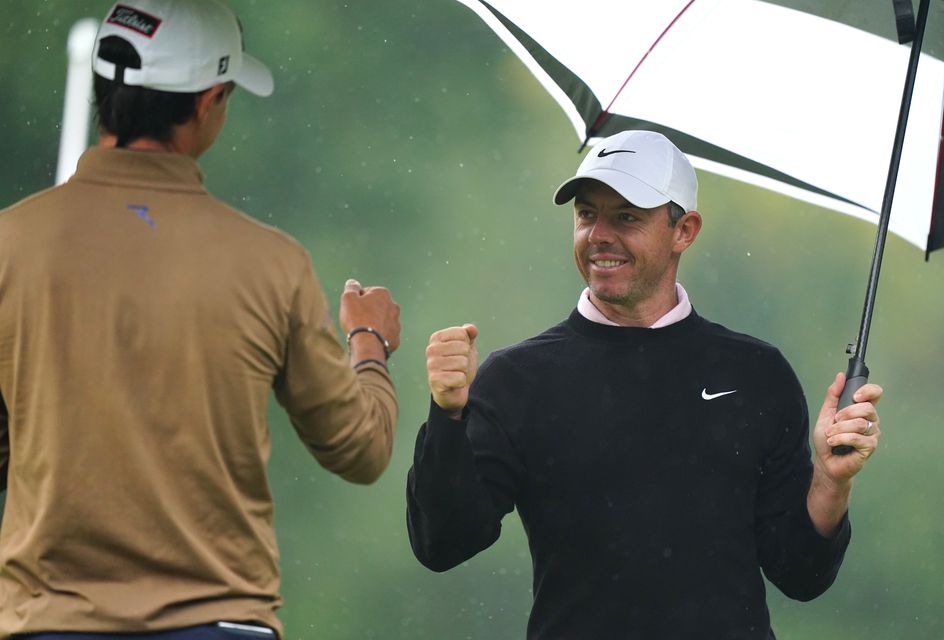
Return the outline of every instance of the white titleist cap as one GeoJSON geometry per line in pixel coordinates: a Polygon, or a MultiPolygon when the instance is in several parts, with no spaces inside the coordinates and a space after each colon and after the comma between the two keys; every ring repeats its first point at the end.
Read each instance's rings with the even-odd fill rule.
{"type": "Polygon", "coordinates": [[[562,184],[555,193],[554,200],[557,205],[563,204],[574,198],[582,179],[593,179],[608,185],[635,206],[645,208],[657,207],[671,201],[679,205],[687,212],[697,210],[697,180],[693,167],[683,153],[662,134],[648,131],[632,130],[618,133],[606,138],[593,147],[581,163],[575,176],[562,184]]]}
{"type": "Polygon", "coordinates": [[[232,11],[219,0],[131,0],[113,5],[98,31],[92,65],[95,73],[109,80],[116,80],[116,65],[99,57],[99,47],[102,39],[116,35],[129,42],[141,58],[141,69],[125,68],[121,79],[124,84],[169,92],[184,93],[203,91],[215,85],[232,81],[256,95],[267,96],[273,92],[273,79],[270,70],[256,59],[244,52],[241,26],[232,11]]]}

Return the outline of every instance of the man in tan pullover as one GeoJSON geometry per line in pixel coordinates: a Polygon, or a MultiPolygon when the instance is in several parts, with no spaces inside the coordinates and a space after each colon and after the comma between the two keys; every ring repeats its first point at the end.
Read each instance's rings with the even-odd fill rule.
{"type": "Polygon", "coordinates": [[[0,489],[8,491],[0,536],[0,638],[120,638],[127,634],[161,632],[155,640],[281,636],[278,558],[266,466],[270,450],[265,404],[272,389],[306,447],[324,467],[352,482],[371,483],[382,473],[390,458],[398,405],[385,362],[399,342],[399,309],[385,289],[348,281],[341,299],[339,324],[348,335],[349,354],[340,346],[326,300],[305,249],[284,233],[256,222],[206,193],[196,159],[211,146],[224,123],[228,99],[236,84],[259,96],[272,93],[270,70],[242,50],[241,31],[234,15],[217,0],[133,0],[113,6],[101,26],[93,59],[101,142],[82,156],[75,176],[66,185],[44,191],[0,212],[0,489]]]}

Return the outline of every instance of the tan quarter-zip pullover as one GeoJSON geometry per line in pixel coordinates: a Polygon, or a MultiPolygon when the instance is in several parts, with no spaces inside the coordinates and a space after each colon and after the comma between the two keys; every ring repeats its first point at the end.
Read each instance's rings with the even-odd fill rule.
{"type": "Polygon", "coordinates": [[[279,630],[278,558],[266,466],[270,449],[265,407],[272,388],[303,442],[324,467],[354,482],[372,482],[390,461],[397,409],[392,382],[383,367],[369,365],[352,371],[306,251],[287,235],[253,220],[207,194],[196,162],[183,155],[100,148],[87,150],[70,182],[26,199],[0,213],[0,484],[9,483],[0,539],[0,636],[46,630],[116,632],[154,631],[221,620],[261,622],[279,630]]]}

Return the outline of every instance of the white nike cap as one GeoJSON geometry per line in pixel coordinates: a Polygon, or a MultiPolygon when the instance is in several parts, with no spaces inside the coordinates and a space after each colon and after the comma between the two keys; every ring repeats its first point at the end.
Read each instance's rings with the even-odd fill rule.
{"type": "Polygon", "coordinates": [[[559,205],[567,203],[574,198],[582,180],[587,178],[597,180],[611,187],[633,205],[644,208],[656,207],[672,201],[679,205],[687,212],[697,210],[697,180],[694,169],[688,159],[670,140],[660,133],[638,130],[622,131],[606,138],[593,147],[581,163],[575,176],[559,186],[554,195],[554,202],[559,205]]]}
{"type": "Polygon", "coordinates": [[[116,65],[98,57],[100,41],[108,36],[118,36],[129,42],[141,58],[141,69],[124,68],[122,81],[125,85],[136,86],[167,92],[184,93],[203,91],[215,85],[232,81],[255,95],[269,96],[275,88],[271,71],[258,60],[244,52],[241,25],[231,10],[219,0],[129,0],[112,7],[98,31],[92,65],[95,73],[109,80],[115,80],[117,73],[116,65]]]}

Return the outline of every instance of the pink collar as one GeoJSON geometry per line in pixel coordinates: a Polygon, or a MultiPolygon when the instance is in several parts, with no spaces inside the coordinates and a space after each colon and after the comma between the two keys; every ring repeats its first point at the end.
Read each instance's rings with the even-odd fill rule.
{"type": "MultiPolygon", "coordinates": [[[[675,286],[678,304],[649,327],[653,329],[667,326],[684,319],[691,313],[692,309],[687,293],[678,281],[675,286]]],[[[593,305],[589,298],[589,288],[585,288],[580,295],[577,306],[578,311],[585,319],[601,324],[613,326],[621,326],[606,317],[598,308],[593,305]]]]}

